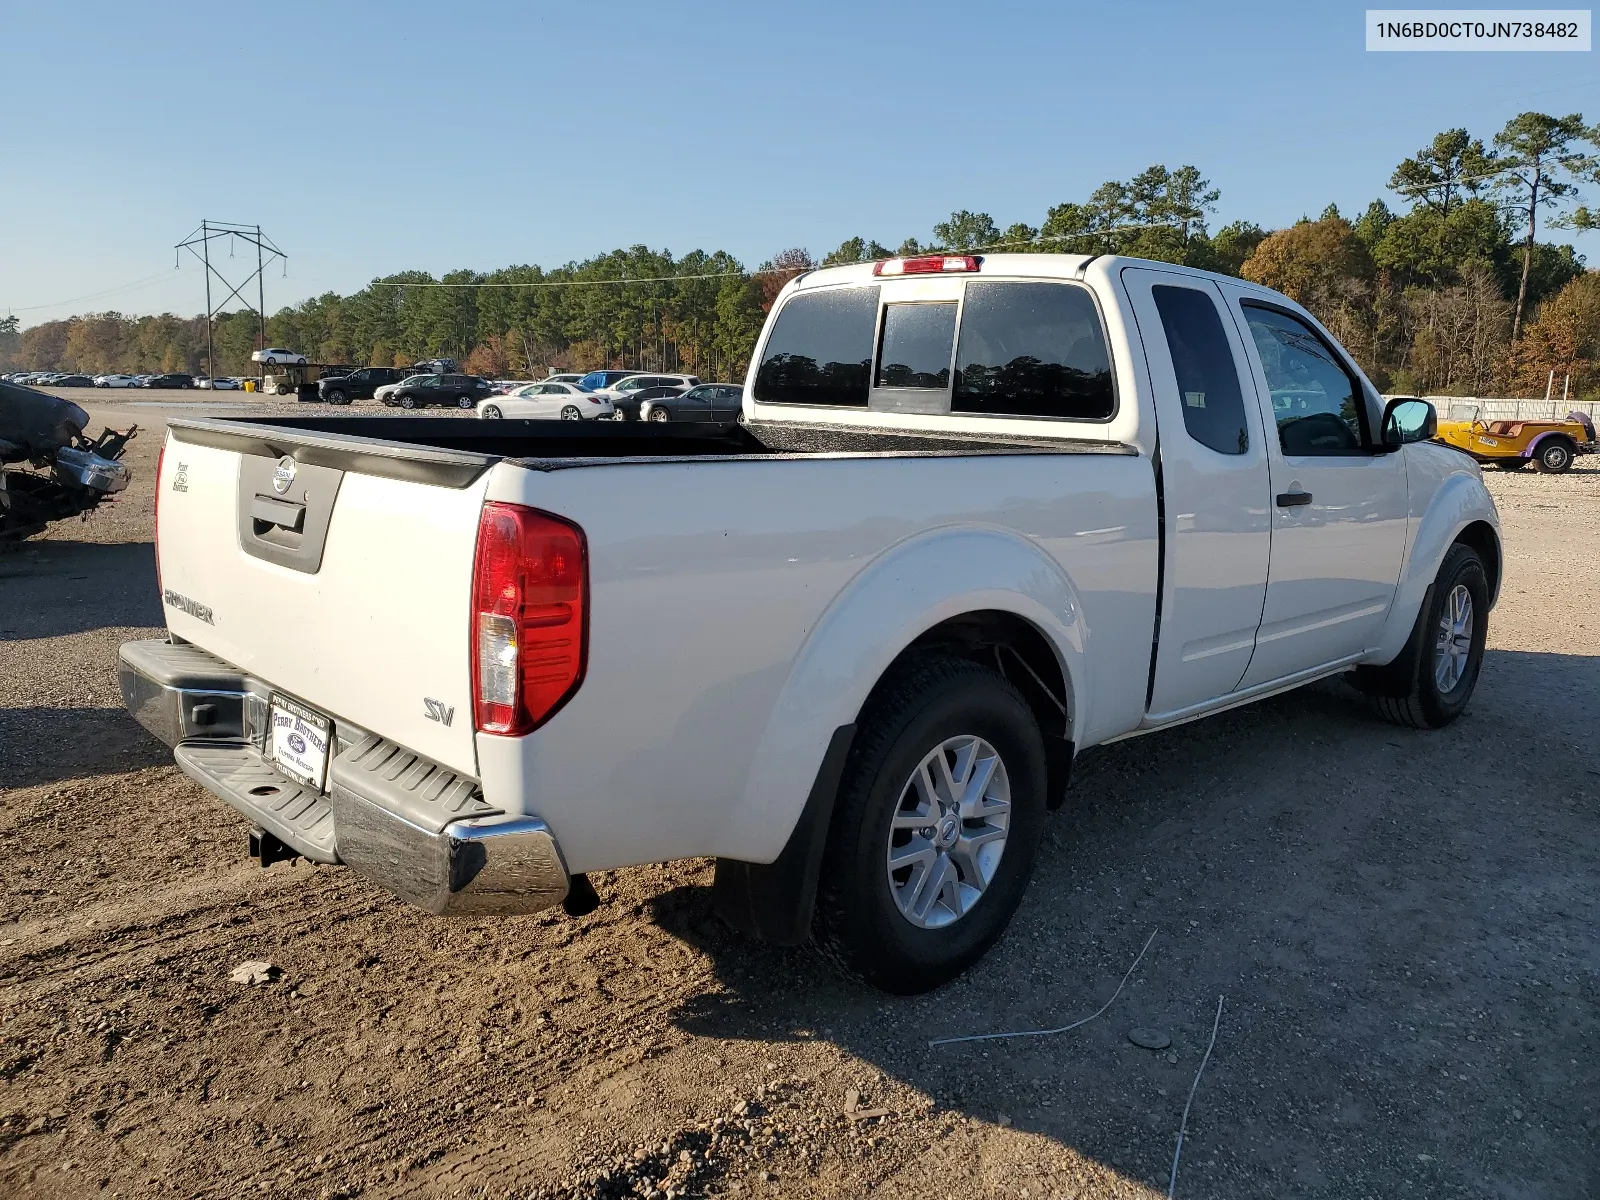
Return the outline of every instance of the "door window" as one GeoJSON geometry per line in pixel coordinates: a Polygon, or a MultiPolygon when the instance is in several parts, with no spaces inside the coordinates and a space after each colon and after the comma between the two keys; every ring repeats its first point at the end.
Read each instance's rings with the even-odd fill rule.
{"type": "Polygon", "coordinates": [[[955,334],[957,306],[955,301],[889,304],[885,306],[875,386],[881,388],[910,388],[943,390],[949,387],[952,348],[955,334]]]}
{"type": "Polygon", "coordinates": [[[1242,308],[1263,365],[1283,453],[1287,456],[1344,455],[1363,453],[1367,443],[1361,390],[1328,345],[1307,324],[1283,312],[1245,303],[1242,308]]]}
{"type": "Polygon", "coordinates": [[[1115,409],[1109,354],[1094,300],[1084,288],[1061,284],[970,281],[966,286],[951,411],[978,414],[1104,421],[1115,409]]]}
{"type": "Polygon", "coordinates": [[[793,295],[778,313],[755,380],[755,399],[761,403],[853,407],[867,407],[879,288],[875,286],[819,290],[793,295]]]}
{"type": "Polygon", "coordinates": [[[1196,441],[1222,454],[1239,455],[1248,452],[1249,440],[1237,366],[1218,313],[1210,295],[1192,288],[1156,285],[1150,289],[1162,322],[1174,369],[1186,431],[1196,441]]]}

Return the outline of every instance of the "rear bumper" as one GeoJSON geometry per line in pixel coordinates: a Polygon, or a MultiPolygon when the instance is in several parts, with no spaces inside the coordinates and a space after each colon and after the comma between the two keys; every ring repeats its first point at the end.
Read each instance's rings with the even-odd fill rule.
{"type": "Polygon", "coordinates": [[[507,816],[485,802],[476,781],[335,718],[335,756],[329,765],[327,792],[310,789],[278,771],[264,752],[270,687],[192,645],[142,640],[124,644],[119,655],[119,677],[126,706],[142,725],[172,748],[179,768],[258,826],[312,861],[345,864],[415,906],[439,915],[504,915],[537,912],[560,903],[569,891],[570,877],[553,831],[536,816],[507,816]]]}

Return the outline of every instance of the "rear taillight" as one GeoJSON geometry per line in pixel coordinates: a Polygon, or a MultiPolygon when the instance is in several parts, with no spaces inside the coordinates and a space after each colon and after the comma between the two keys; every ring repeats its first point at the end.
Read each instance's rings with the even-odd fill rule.
{"type": "Polygon", "coordinates": [[[471,637],[476,729],[485,733],[523,735],[544,722],[576,691],[583,678],[587,647],[587,563],[584,537],[579,527],[550,514],[518,505],[486,503],[480,518],[475,562],[471,637]]]}
{"type": "Polygon", "coordinates": [[[158,596],[164,595],[162,587],[160,564],[160,520],[162,469],[164,461],[165,443],[159,449],[154,480],[154,515],[153,519],[155,560],[158,588],[158,596]]]}
{"type": "Polygon", "coordinates": [[[877,262],[874,267],[874,275],[881,276],[974,272],[980,270],[981,258],[977,256],[961,256],[929,255],[915,257],[891,259],[877,262]]]}

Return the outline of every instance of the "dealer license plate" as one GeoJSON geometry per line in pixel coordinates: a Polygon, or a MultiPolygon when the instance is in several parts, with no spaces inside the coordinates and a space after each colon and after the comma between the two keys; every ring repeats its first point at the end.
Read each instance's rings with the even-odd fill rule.
{"type": "Polygon", "coordinates": [[[283,773],[320,791],[324,789],[329,746],[331,738],[331,722],[329,718],[285,697],[275,694],[270,697],[270,756],[283,773]]]}

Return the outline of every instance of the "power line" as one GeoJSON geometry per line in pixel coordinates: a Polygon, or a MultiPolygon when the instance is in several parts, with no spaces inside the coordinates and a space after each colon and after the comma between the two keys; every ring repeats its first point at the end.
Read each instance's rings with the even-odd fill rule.
{"type": "MultiPolygon", "coordinates": [[[[486,288],[556,288],[590,286],[616,286],[626,284],[672,283],[687,281],[729,278],[745,278],[766,274],[800,273],[789,268],[771,268],[770,270],[736,271],[667,276],[585,280],[544,280],[520,282],[373,281],[372,287],[471,289],[486,288]]],[[[951,249],[930,248],[917,253],[958,255],[982,253],[1048,242],[1079,240],[1117,233],[1156,229],[1176,229],[1180,227],[1175,221],[1096,228],[1068,234],[1038,235],[1033,239],[990,244],[976,247],[951,249]]],[[[879,260],[866,259],[851,263],[831,264],[844,266],[879,260]]]]}
{"type": "Polygon", "coordinates": [[[85,301],[104,298],[147,285],[159,279],[168,278],[168,273],[165,271],[145,278],[86,295],[51,303],[17,307],[8,307],[8,312],[18,312],[37,311],[41,309],[61,307],[85,301]]]}

